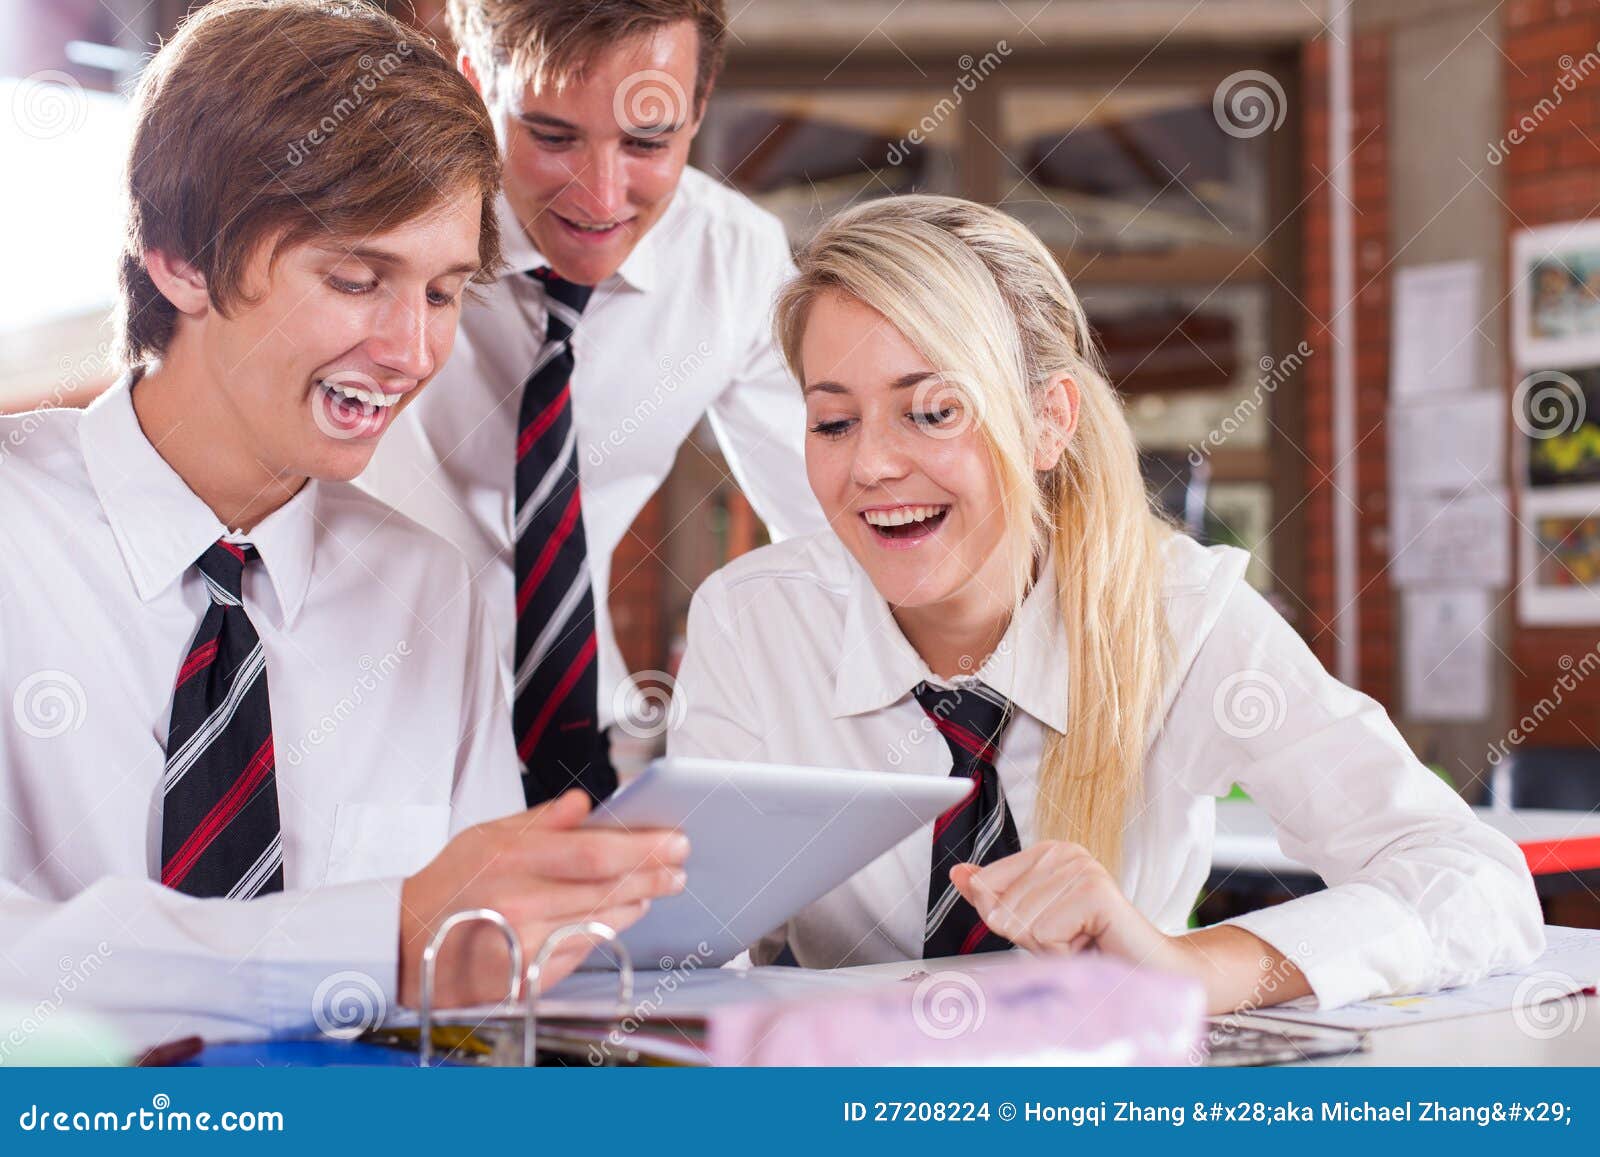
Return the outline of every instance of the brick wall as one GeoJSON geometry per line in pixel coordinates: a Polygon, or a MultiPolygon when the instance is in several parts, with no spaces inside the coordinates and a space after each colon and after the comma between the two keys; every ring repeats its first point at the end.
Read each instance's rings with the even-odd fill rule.
{"type": "MultiPolygon", "coordinates": [[[[1503,196],[1506,209],[1506,262],[1510,260],[1511,239],[1517,229],[1593,217],[1600,213],[1600,73],[1583,69],[1588,75],[1547,115],[1542,114],[1528,138],[1511,148],[1503,164],[1503,196]]],[[[1511,0],[1504,10],[1504,72],[1506,105],[1503,128],[1508,132],[1544,98],[1550,98],[1563,74],[1595,50],[1600,38],[1600,4],[1594,0],[1511,0]]],[[[1538,628],[1519,625],[1513,637],[1512,716],[1519,717],[1548,695],[1565,671],[1563,656],[1575,660],[1600,640],[1600,627],[1538,628]]],[[[1600,683],[1581,682],[1527,740],[1529,746],[1592,745],[1600,741],[1600,683]]],[[[1505,379],[1508,396],[1517,380],[1506,343],[1505,379]]]]}
{"type": "MultiPolygon", "coordinates": [[[[1384,422],[1388,391],[1390,303],[1387,110],[1389,54],[1386,32],[1360,33],[1353,46],[1353,170],[1348,176],[1355,209],[1355,269],[1357,494],[1360,688],[1393,710],[1395,704],[1394,598],[1384,571],[1387,560],[1387,445],[1384,422]]],[[[1333,670],[1336,654],[1333,523],[1332,373],[1330,223],[1327,86],[1328,43],[1325,38],[1308,43],[1303,54],[1304,153],[1302,162],[1306,340],[1319,355],[1307,360],[1303,373],[1307,499],[1305,504],[1306,612],[1302,630],[1318,657],[1333,670]]]]}
{"type": "Polygon", "coordinates": [[[630,671],[661,670],[666,667],[666,642],[663,618],[666,572],[660,553],[666,532],[663,495],[658,492],[644,507],[614,553],[612,561],[612,586],[609,595],[609,605],[618,646],[630,671]]]}

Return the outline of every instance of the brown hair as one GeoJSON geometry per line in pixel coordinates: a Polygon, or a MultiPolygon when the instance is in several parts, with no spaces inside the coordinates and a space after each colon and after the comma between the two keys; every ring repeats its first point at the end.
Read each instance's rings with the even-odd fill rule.
{"type": "Polygon", "coordinates": [[[482,192],[478,282],[491,279],[501,258],[495,208],[501,162],[487,110],[467,80],[421,35],[360,0],[219,0],[196,11],[148,65],[138,86],[126,179],[128,213],[120,260],[119,347],[127,366],[158,360],[172,338],[178,314],[149,277],[143,254],[156,249],[189,264],[204,276],[213,308],[222,313],[242,301],[241,278],[258,245],[275,236],[274,251],[319,235],[358,239],[411,221],[465,188],[482,192]]]}
{"type": "Polygon", "coordinates": [[[486,88],[501,70],[537,87],[565,85],[604,48],[685,21],[694,21],[700,35],[693,109],[699,113],[723,62],[727,28],[723,0],[449,0],[448,19],[452,36],[471,61],[486,88]]]}

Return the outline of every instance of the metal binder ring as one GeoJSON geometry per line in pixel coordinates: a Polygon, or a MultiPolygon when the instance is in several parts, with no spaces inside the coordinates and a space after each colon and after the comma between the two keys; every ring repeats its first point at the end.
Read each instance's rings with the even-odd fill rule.
{"type": "Polygon", "coordinates": [[[430,1067],[433,1053],[432,1036],[433,1007],[437,958],[448,936],[459,926],[475,922],[493,923],[504,935],[509,949],[510,961],[507,1002],[514,1005],[522,996],[523,950],[520,938],[509,920],[496,910],[485,908],[458,911],[446,919],[423,952],[420,1018],[419,1067],[430,1067]]]}
{"type": "Polygon", "coordinates": [[[525,990],[527,995],[524,1019],[523,1062],[526,1067],[533,1067],[536,1061],[537,1006],[540,993],[540,978],[543,968],[556,948],[569,937],[581,935],[598,938],[606,942],[618,966],[618,1024],[626,1015],[633,1000],[634,973],[631,955],[615,930],[602,922],[589,921],[566,925],[555,930],[546,938],[535,959],[527,968],[525,990]]]}

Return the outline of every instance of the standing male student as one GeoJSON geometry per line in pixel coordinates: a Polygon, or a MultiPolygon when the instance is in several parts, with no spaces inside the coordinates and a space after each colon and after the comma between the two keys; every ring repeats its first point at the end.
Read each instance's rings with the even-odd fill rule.
{"type": "MultiPolygon", "coordinates": [[[[0,418],[0,846],[0,1003],[33,1007],[59,993],[66,961],[97,960],[68,999],[110,1018],[139,1045],[193,1032],[215,1037],[305,1030],[363,999],[372,1012],[418,999],[420,952],[450,912],[484,905],[501,910],[533,949],[554,926],[589,917],[624,927],[656,896],[681,887],[682,836],[574,831],[588,808],[580,792],[524,813],[493,638],[458,553],[350,485],[390,422],[426,386],[450,351],[462,296],[499,261],[494,205],[500,160],[485,108],[451,63],[375,8],[311,0],[223,0],[199,10],[147,66],[134,105],[119,340],[131,372],[85,412],[61,410],[0,418]]],[[[494,933],[464,936],[441,963],[442,1003],[494,1000],[504,993],[506,956],[494,933]]]]}
{"type": "Polygon", "coordinates": [[[727,30],[722,0],[451,0],[449,15],[463,70],[488,103],[503,150],[505,191],[498,210],[508,267],[462,315],[461,347],[439,383],[399,424],[361,481],[381,497],[457,543],[473,566],[499,634],[527,800],[534,804],[577,784],[599,799],[616,786],[607,733],[630,689],[607,611],[613,553],[702,417],[708,418],[735,478],[776,537],[821,530],[825,524],[802,472],[803,405],[770,337],[770,302],[794,269],[783,227],[774,217],[685,162],[721,62],[727,30]]]}

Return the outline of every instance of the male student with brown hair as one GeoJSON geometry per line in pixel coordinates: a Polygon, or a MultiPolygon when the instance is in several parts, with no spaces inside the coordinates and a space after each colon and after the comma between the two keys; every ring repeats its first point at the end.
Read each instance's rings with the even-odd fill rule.
{"type": "MultiPolygon", "coordinates": [[[[553,927],[591,917],[623,928],[656,896],[681,889],[685,842],[677,833],[575,831],[588,806],[577,791],[524,812],[496,649],[464,561],[445,544],[350,485],[391,422],[426,387],[449,355],[463,298],[498,267],[496,144],[484,105],[451,63],[397,22],[366,5],[305,0],[222,0],[198,10],[147,66],[134,102],[119,334],[128,374],[89,408],[0,419],[9,450],[0,485],[0,1002],[31,1007],[54,987],[64,961],[95,948],[102,961],[71,997],[141,1045],[193,1032],[220,1037],[306,1030],[356,977],[379,1007],[418,1000],[420,952],[449,913],[483,905],[503,912],[533,950],[553,927]]],[[[441,1004],[495,1000],[504,993],[506,956],[493,930],[462,936],[441,962],[441,1004]]],[[[578,946],[562,954],[553,976],[576,965],[578,946]]]]}

